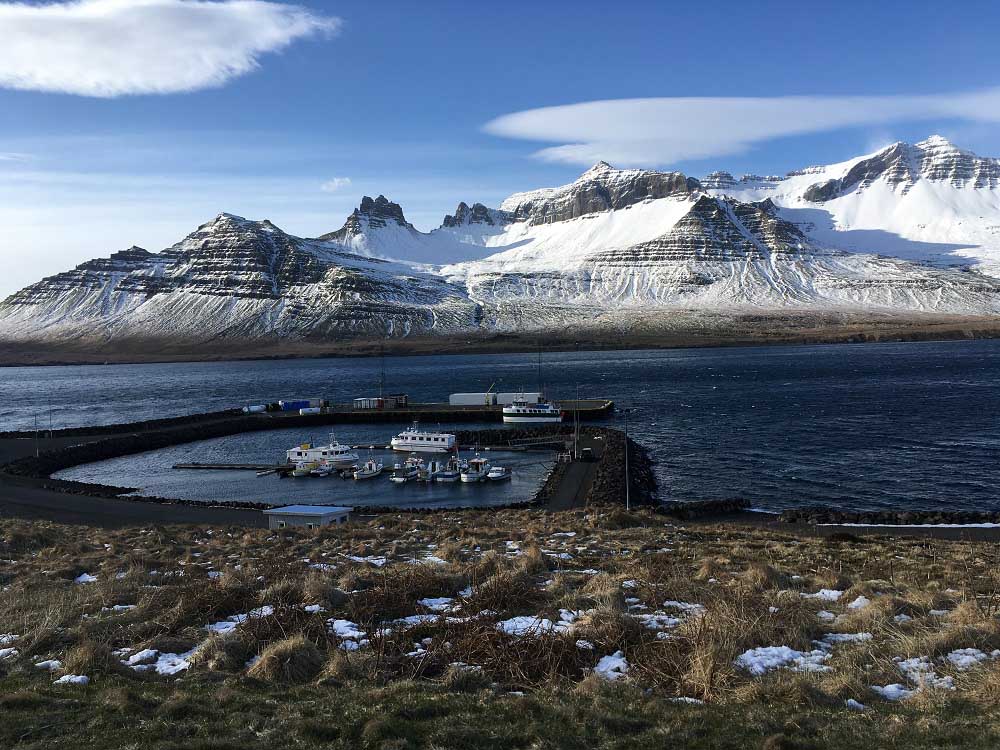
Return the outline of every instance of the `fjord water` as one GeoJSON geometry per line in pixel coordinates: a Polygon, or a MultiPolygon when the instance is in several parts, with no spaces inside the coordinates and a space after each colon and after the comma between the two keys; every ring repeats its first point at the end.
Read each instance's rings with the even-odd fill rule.
{"type": "MultiPolygon", "coordinates": [[[[563,353],[545,354],[541,373],[551,398],[606,397],[639,410],[630,416],[629,433],[649,449],[656,463],[662,500],[743,498],[768,511],[817,503],[847,509],[997,510],[1000,448],[1000,341],[951,342],[563,353]]],[[[293,397],[327,397],[339,402],[377,393],[382,362],[373,358],[30,368],[0,368],[0,429],[32,429],[37,414],[39,427],[77,426],[165,417],[293,397]]],[[[386,391],[407,393],[417,401],[442,401],[455,391],[536,390],[538,375],[536,354],[386,357],[386,391]]],[[[622,427],[620,413],[607,422],[622,427]]]]}

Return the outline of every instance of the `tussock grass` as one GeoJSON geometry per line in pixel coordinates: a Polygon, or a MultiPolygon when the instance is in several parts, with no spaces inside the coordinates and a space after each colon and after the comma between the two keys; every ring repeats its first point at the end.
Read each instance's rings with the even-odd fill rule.
{"type": "MultiPolygon", "coordinates": [[[[678,526],[650,513],[573,512],[552,515],[510,510],[391,516],[308,533],[186,527],[106,530],[0,521],[0,633],[16,634],[17,657],[0,663],[0,706],[26,706],[23,685],[45,690],[57,674],[88,674],[117,716],[141,711],[151,716],[151,737],[168,725],[193,727],[213,720],[220,710],[238,711],[255,691],[280,690],[279,695],[364,694],[355,716],[338,716],[338,732],[324,733],[316,717],[301,715],[293,735],[310,747],[328,735],[336,746],[360,747],[402,730],[408,741],[490,745],[472,728],[413,729],[444,701],[470,701],[463,706],[519,700],[541,712],[538,696],[561,695],[550,707],[562,725],[587,725],[596,714],[618,731],[641,734],[656,723],[642,703],[685,697],[704,700],[715,710],[758,715],[756,747],[770,734],[787,738],[784,725],[767,718],[775,710],[845,717],[870,724],[875,714],[847,711],[845,701],[855,699],[888,716],[903,715],[929,732],[961,715],[994,711],[1000,696],[1000,660],[988,659],[963,671],[946,658],[957,649],[1000,650],[1000,589],[993,551],[979,544],[854,538],[831,542],[721,526],[678,526]],[[828,671],[804,673],[782,667],[758,677],[735,664],[746,650],[780,645],[808,653],[828,634],[871,634],[868,640],[829,647],[828,671]],[[189,667],[174,677],[135,672],[111,652],[124,647],[178,655],[196,648],[189,667]],[[955,690],[921,688],[900,671],[899,658],[928,658],[938,677],[954,677],[955,690]],[[628,673],[613,685],[592,672],[601,658],[619,653],[628,661],[628,673]],[[870,687],[893,682],[918,690],[914,698],[897,705],[880,700],[870,687]],[[557,624],[564,615],[574,622],[514,635],[497,626],[510,617],[557,624]],[[364,644],[332,634],[326,620],[347,620],[364,633],[364,644]],[[370,703],[401,700],[405,701],[373,724],[370,703]],[[453,598],[450,608],[440,611],[418,604],[422,598],[453,598]],[[43,657],[64,662],[55,675],[32,666],[43,657]],[[837,601],[802,597],[825,588],[844,592],[837,601]],[[212,635],[205,626],[221,621],[232,632],[212,635]],[[82,571],[98,577],[94,583],[73,583],[82,571]],[[382,567],[350,557],[387,557],[382,567]],[[860,608],[847,607],[861,595],[869,602],[860,608]],[[420,562],[431,553],[447,564],[420,562]],[[197,691],[210,684],[211,700],[197,691]]],[[[272,708],[254,719],[262,737],[272,730],[272,708]]],[[[880,727],[886,739],[910,736],[890,722],[880,727]]],[[[679,721],[667,734],[682,743],[688,724],[679,721]]],[[[509,717],[512,728],[533,720],[519,710],[509,717]]]]}
{"type": "Polygon", "coordinates": [[[315,644],[299,634],[276,642],[265,648],[256,662],[248,671],[249,676],[268,682],[299,684],[312,680],[321,672],[324,662],[322,654],[315,644]]]}

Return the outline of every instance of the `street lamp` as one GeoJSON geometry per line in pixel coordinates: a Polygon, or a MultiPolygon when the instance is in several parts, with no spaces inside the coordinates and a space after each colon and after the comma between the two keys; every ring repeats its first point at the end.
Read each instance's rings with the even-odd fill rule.
{"type": "Polygon", "coordinates": [[[624,440],[625,462],[625,477],[626,499],[626,510],[630,512],[630,482],[629,459],[628,424],[628,414],[639,410],[633,407],[631,407],[621,409],[624,415],[624,440]]]}

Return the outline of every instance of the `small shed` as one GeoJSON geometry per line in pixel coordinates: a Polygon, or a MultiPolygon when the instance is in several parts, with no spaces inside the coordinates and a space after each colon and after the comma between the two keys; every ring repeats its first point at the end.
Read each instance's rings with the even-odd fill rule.
{"type": "Polygon", "coordinates": [[[352,507],[310,505],[290,505],[262,511],[268,518],[269,528],[273,530],[291,527],[313,529],[332,524],[346,523],[350,518],[352,507]]]}

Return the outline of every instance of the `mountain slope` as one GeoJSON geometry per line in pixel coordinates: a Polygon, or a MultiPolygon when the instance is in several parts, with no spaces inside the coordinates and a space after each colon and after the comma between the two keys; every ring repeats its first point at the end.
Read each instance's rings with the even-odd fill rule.
{"type": "Polygon", "coordinates": [[[1000,160],[978,156],[956,147],[938,135],[916,144],[896,143],[872,154],[829,166],[810,168],[781,177],[747,176],[737,181],[727,173],[714,173],[702,181],[710,192],[746,201],[770,198],[779,208],[780,216],[799,225],[816,241],[827,246],[853,252],[877,253],[944,266],[972,266],[984,273],[1000,277],[1000,160]]]}
{"type": "Polygon", "coordinates": [[[193,341],[282,339],[329,341],[343,338],[532,331],[562,328],[616,330],[640,321],[650,331],[702,316],[784,316],[794,313],[906,316],[911,315],[996,316],[1000,308],[1000,246],[1000,163],[955,148],[938,137],[914,145],[896,144],[871,155],[778,177],[710,175],[699,181],[679,173],[637,169],[619,170],[601,161],[570,184],[515,194],[496,208],[462,202],[433,232],[420,232],[407,221],[401,207],[382,196],[365,198],[339,229],[314,240],[295,237],[270,224],[223,214],[158,254],[134,247],[31,285],[0,303],[0,340],[113,341],[178,337],[193,341]]]}
{"type": "Polygon", "coordinates": [[[183,337],[188,339],[290,337],[335,337],[347,334],[401,335],[420,328],[463,329],[475,324],[475,307],[460,291],[438,278],[404,265],[353,255],[337,244],[304,240],[288,235],[269,222],[254,222],[224,213],[158,255],[134,248],[36,283],[7,299],[0,308],[0,336],[16,339],[43,337],[108,339],[124,337],[183,337]]]}

